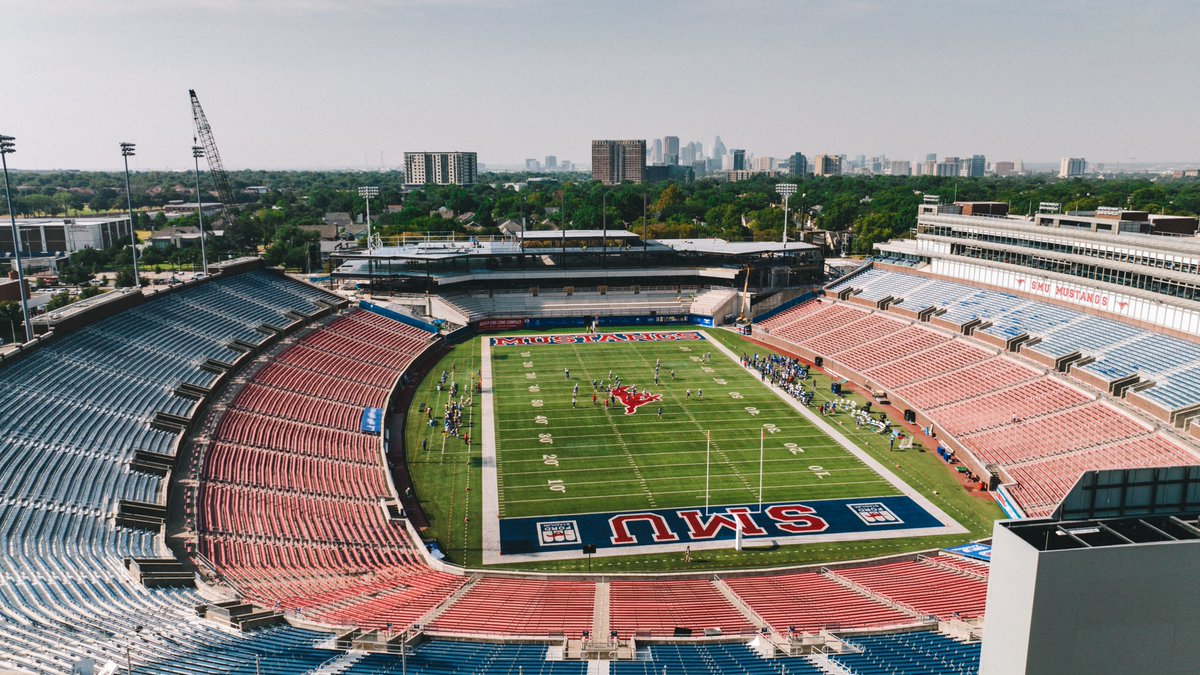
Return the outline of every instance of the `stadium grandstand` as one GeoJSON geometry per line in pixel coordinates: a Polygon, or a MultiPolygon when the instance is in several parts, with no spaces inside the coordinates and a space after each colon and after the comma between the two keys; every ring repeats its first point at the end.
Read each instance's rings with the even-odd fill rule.
{"type": "MultiPolygon", "coordinates": [[[[440,421],[416,392],[452,390],[460,399],[493,395],[492,364],[475,353],[461,382],[435,376],[455,355],[489,342],[478,334],[509,330],[515,342],[555,341],[537,331],[585,328],[580,345],[602,326],[703,326],[710,333],[636,334],[633,341],[682,337],[713,348],[669,345],[711,381],[726,378],[707,364],[713,353],[746,380],[769,384],[749,353],[791,357],[837,386],[819,417],[808,400],[788,403],[827,438],[845,437],[855,425],[836,404],[851,393],[876,405],[864,419],[938,451],[925,467],[971,478],[959,487],[1010,517],[998,538],[1017,561],[1020,537],[1041,554],[1055,551],[1046,533],[1152,556],[1150,543],[1170,540],[1187,559],[1198,527],[1191,501],[1153,501],[1153,522],[1109,524],[1130,513],[1064,512],[1083,484],[1109,485],[1094,472],[1119,471],[1126,487],[1146,487],[1134,470],[1200,465],[1200,313],[1174,273],[1190,263],[1190,247],[1120,225],[1137,214],[1118,215],[1110,231],[1088,231],[1065,220],[973,216],[934,202],[922,209],[917,241],[881,244],[879,257],[822,286],[820,249],[804,244],[732,244],[718,240],[648,240],[626,231],[527,232],[501,240],[405,241],[338,258],[331,284],[355,288],[357,302],[244,258],[213,266],[213,275],[158,292],[110,292],[39,318],[39,337],[0,360],[0,458],[6,468],[0,478],[0,669],[24,673],[758,673],[979,673],[989,611],[999,592],[987,544],[950,527],[934,544],[881,555],[848,532],[821,541],[823,561],[761,569],[752,562],[768,548],[741,550],[766,513],[795,533],[819,519],[762,502],[714,516],[683,510],[693,530],[730,531],[726,552],[744,563],[697,572],[653,567],[665,555],[693,556],[692,547],[651,549],[645,559],[587,546],[569,553],[590,570],[593,554],[615,560],[601,573],[533,564],[471,565],[445,556],[461,546],[427,536],[443,500],[463,500],[478,510],[478,484],[454,494],[423,494],[406,440],[406,419],[440,421]],[[1146,285],[1129,275],[1087,280],[1046,258],[1073,263],[1088,243],[1112,238],[1131,249],[1120,261],[1162,281],[1146,285]],[[1005,247],[1069,236],[1075,250],[1039,245],[1038,268],[957,247],[958,239],[979,241],[976,219],[1008,232],[1005,247]],[[741,315],[752,319],[749,338],[718,328],[741,315]]],[[[848,504],[861,531],[941,512],[939,494],[900,486],[877,501],[848,504]],[[887,507],[885,499],[912,499],[912,510],[887,507]]],[[[661,542],[676,537],[650,492],[649,508],[625,514],[661,542]]],[[[547,546],[586,531],[582,512],[538,523],[547,546]]],[[[1190,469],[1162,469],[1151,484],[1164,495],[1195,492],[1190,469]]],[[[477,482],[493,456],[463,454],[462,474],[477,482]]],[[[731,411],[751,417],[762,412],[737,391],[731,411]]],[[[446,402],[443,438],[472,445],[449,424],[453,408],[446,402]]],[[[459,510],[473,528],[500,527],[472,510],[459,510]]],[[[532,394],[544,385],[532,371],[515,379],[532,394]]],[[[861,470],[884,476],[888,469],[869,455],[861,470]]],[[[752,420],[754,444],[774,425],[752,420]]],[[[1006,585],[1021,575],[1001,567],[1006,585]]],[[[562,387],[572,374],[555,366],[562,387]]]]}

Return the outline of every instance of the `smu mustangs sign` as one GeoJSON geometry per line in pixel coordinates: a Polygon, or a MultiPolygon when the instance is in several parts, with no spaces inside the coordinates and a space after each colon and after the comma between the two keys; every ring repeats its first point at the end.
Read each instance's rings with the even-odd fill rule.
{"type": "Polygon", "coordinates": [[[615,333],[600,334],[519,336],[491,338],[489,343],[494,347],[588,344],[611,344],[645,342],[674,342],[701,341],[705,339],[701,333],[690,331],[677,332],[615,333]]]}
{"type": "Polygon", "coordinates": [[[556,517],[531,517],[500,520],[501,555],[510,555],[547,552],[592,544],[603,549],[627,549],[662,544],[687,544],[734,539],[739,528],[747,545],[753,545],[756,539],[767,541],[774,539],[863,533],[863,538],[870,538],[870,533],[891,530],[919,530],[943,527],[941,523],[907,496],[882,497],[764,504],[760,513],[757,505],[711,507],[706,515],[703,508],[662,509],[622,513],[601,513],[556,517]]]}

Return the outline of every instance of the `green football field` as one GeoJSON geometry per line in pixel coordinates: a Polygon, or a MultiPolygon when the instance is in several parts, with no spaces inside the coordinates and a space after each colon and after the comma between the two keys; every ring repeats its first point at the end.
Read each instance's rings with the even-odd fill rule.
{"type": "MultiPolygon", "coordinates": [[[[690,571],[764,567],[849,560],[956,545],[987,536],[1001,511],[989,497],[963,491],[954,472],[933,453],[920,448],[890,450],[886,437],[856,425],[845,410],[821,419],[966,528],[970,533],[806,543],[736,551],[729,549],[707,551],[688,562],[680,554],[640,553],[611,557],[485,562],[483,533],[502,507],[510,520],[521,513],[548,514],[604,513],[649,506],[649,492],[662,508],[703,504],[704,430],[714,432],[712,503],[757,503],[758,438],[763,424],[774,424],[781,431],[767,435],[765,500],[821,499],[821,491],[854,475],[873,484],[841,495],[895,495],[896,490],[861,466],[789,406],[716,348],[718,342],[734,352],[771,352],[728,331],[708,329],[711,343],[563,346],[491,347],[489,360],[497,392],[492,410],[496,440],[502,447],[497,470],[489,470],[483,446],[485,409],[482,396],[469,397],[464,419],[470,445],[428,426],[424,404],[440,410],[450,398],[447,388],[438,385],[442,373],[466,388],[485,363],[481,337],[452,346],[416,387],[405,431],[408,467],[429,523],[422,537],[438,542],[453,564],[564,572],[690,571]],[[664,420],[657,421],[657,402],[631,416],[591,410],[589,370],[606,377],[609,367],[600,360],[610,361],[624,381],[664,394],[664,420]],[[629,458],[621,471],[594,471],[616,437],[616,429],[660,449],[639,447],[637,462],[644,478],[680,475],[698,477],[679,487],[680,480],[631,481],[629,458]],[[497,473],[504,474],[505,502],[486,508],[483,497],[497,481],[497,473]],[[581,388],[578,409],[572,409],[562,367],[570,367],[581,388]],[[595,498],[596,481],[617,481],[608,499],[595,498]],[[597,424],[608,440],[583,439],[580,428],[597,424]],[[663,385],[653,386],[653,360],[663,358],[663,385]],[[704,401],[679,402],[687,388],[704,390],[704,401]],[[670,382],[668,362],[674,361],[677,380],[670,382]],[[711,350],[711,363],[691,361],[711,350]],[[830,473],[824,478],[808,468],[815,465],[830,473]],[[732,493],[715,492],[732,479],[732,493]],[[730,469],[738,466],[749,488],[730,469]],[[550,481],[560,481],[564,491],[552,490],[550,481]],[[594,497],[576,500],[587,487],[594,497]],[[542,433],[550,433],[553,443],[541,443],[542,433]],[[542,400],[541,412],[534,412],[533,400],[542,400]],[[575,363],[573,367],[550,362],[558,359],[575,363]]],[[[815,371],[816,408],[833,399],[828,375],[815,371]]],[[[511,335],[563,334],[570,331],[520,331],[511,335]]],[[[865,400],[853,392],[848,398],[862,404],[865,400]]]]}
{"type": "Polygon", "coordinates": [[[491,346],[500,517],[555,516],[589,513],[700,506],[705,505],[707,460],[709,503],[718,505],[898,495],[899,491],[826,435],[709,341],[510,346],[491,346]],[[598,389],[593,403],[593,381],[611,386],[618,376],[621,384],[662,396],[629,414],[619,400],[606,408],[607,394],[598,389]],[[759,491],[760,440],[763,436],[762,495],[759,491]],[[653,382],[656,362],[659,366],[659,384],[653,382]],[[706,452],[707,434],[711,433],[711,450],[706,452]]]}

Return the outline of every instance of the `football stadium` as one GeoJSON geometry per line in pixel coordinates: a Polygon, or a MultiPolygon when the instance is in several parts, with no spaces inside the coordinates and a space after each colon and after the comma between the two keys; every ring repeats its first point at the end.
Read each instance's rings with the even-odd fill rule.
{"type": "Polygon", "coordinates": [[[1139,213],[1099,213],[1088,230],[1055,212],[1020,218],[934,198],[921,207],[915,239],[888,242],[841,276],[827,275],[821,247],[809,244],[647,238],[626,230],[571,230],[394,243],[336,253],[331,277],[290,276],[254,257],[224,261],[186,284],[105,293],[36,318],[36,337],[0,359],[0,482],[0,671],[39,673],[582,674],[1192,672],[1200,648],[1194,615],[1200,519],[1200,240],[1128,232],[1139,213]]]}

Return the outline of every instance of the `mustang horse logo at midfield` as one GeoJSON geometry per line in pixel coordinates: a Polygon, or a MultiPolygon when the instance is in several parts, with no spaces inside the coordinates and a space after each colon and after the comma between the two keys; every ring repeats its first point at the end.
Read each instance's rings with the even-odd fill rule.
{"type": "Polygon", "coordinates": [[[625,414],[630,415],[634,414],[638,408],[649,403],[663,400],[661,394],[631,393],[626,385],[612,389],[612,393],[626,408],[625,414]]]}

